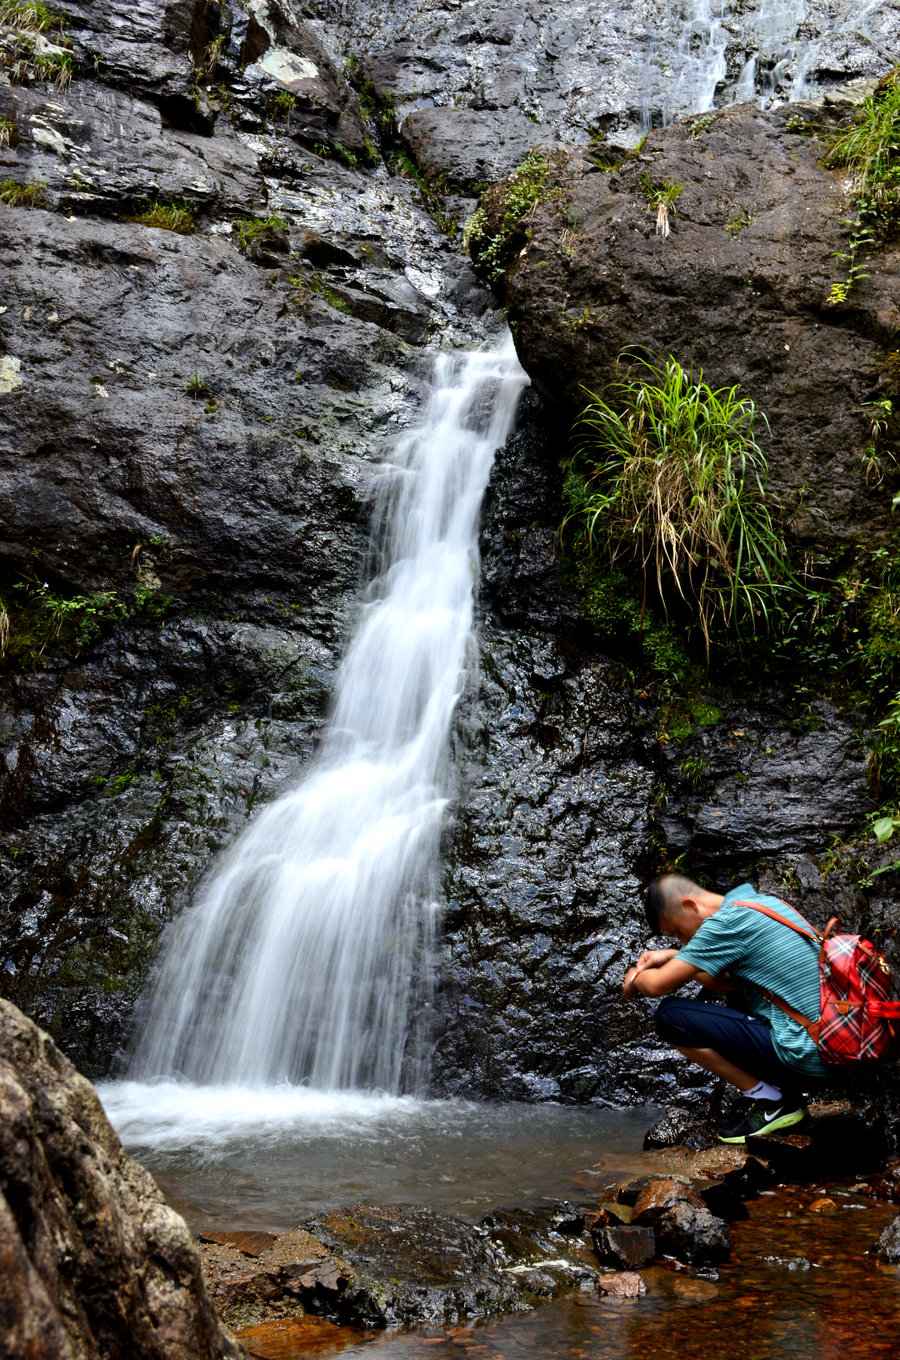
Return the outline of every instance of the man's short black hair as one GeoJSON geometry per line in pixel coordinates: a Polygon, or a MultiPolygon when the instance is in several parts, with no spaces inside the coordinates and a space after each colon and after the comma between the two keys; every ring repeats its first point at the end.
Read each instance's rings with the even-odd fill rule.
{"type": "Polygon", "coordinates": [[[660,922],[660,913],[664,911],[665,904],[658,879],[648,887],[645,897],[644,908],[647,921],[652,934],[657,935],[661,933],[660,922]]]}

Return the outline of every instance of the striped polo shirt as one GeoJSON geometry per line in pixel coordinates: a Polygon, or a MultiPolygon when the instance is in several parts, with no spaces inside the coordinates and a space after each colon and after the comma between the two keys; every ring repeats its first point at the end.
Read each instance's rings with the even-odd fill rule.
{"type": "MultiPolygon", "coordinates": [[[[679,952],[678,957],[715,977],[727,971],[733,978],[764,986],[814,1022],[820,1015],[818,947],[788,927],[738,903],[752,899],[803,925],[803,920],[793,908],[773,896],[757,893],[748,882],[728,892],[720,908],[702,923],[690,941],[679,952]]],[[[829,1072],[807,1030],[759,994],[755,986],[741,986],[738,1006],[770,1022],[775,1050],[780,1060],[787,1066],[810,1076],[823,1077],[829,1072]]]]}

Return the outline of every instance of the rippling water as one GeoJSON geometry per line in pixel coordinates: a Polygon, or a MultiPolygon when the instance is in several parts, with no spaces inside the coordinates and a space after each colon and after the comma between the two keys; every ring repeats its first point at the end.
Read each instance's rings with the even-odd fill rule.
{"type": "Polygon", "coordinates": [[[650,1108],[625,1111],[522,1104],[493,1105],[351,1093],[324,1093],[302,1087],[266,1088],[125,1082],[100,1085],[100,1096],[128,1151],[152,1171],[169,1199],[195,1229],[215,1226],[287,1230],[311,1213],[358,1200],[379,1203],[421,1203],[446,1211],[474,1215],[495,1204],[527,1204],[541,1198],[583,1197],[603,1180],[638,1167],[643,1134],[655,1115],[650,1108]]]}

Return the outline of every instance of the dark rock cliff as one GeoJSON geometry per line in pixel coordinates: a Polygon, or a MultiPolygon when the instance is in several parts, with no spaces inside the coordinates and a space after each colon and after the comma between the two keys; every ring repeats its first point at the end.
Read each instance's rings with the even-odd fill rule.
{"type": "MultiPolygon", "coordinates": [[[[408,163],[380,159],[378,136],[412,153],[425,176],[465,198],[476,183],[507,173],[533,142],[632,124],[641,114],[626,59],[648,16],[560,6],[321,4],[300,20],[275,3],[104,2],[68,5],[72,82],[1,85],[0,177],[38,186],[34,206],[0,206],[3,325],[0,365],[0,594],[12,621],[0,719],[2,990],[47,1027],[88,1074],[110,1069],[165,924],[190,901],[198,880],[260,802],[296,777],[315,746],[366,555],[367,498],[374,463],[418,409],[429,345],[484,342],[488,293],[426,211],[408,163]]],[[[435,1074],[438,1089],[497,1097],[622,1100],[666,1095],[676,1076],[649,1036],[647,1008],[620,1001],[622,965],[641,945],[640,884],[659,865],[659,843],[718,881],[762,872],[820,915],[828,843],[857,829],[869,805],[860,722],[824,702],[811,714],[711,676],[703,712],[675,744],[660,738],[658,715],[623,659],[598,654],[558,569],[559,471],[571,410],[558,400],[581,378],[600,383],[622,345],[640,337],[693,347],[716,380],[756,383],[774,424],[776,476],[795,490],[798,529],[843,540],[889,517],[855,470],[870,351],[896,322],[895,260],[884,257],[880,308],[836,314],[823,307],[840,233],[840,179],[817,168],[815,144],[786,130],[784,113],[731,112],[695,138],[681,125],[652,135],[642,161],[604,175],[574,149],[560,163],[573,215],[565,242],[552,207],[535,213],[526,253],[507,285],[522,358],[539,387],[495,469],[484,520],[483,657],[460,708],[454,819],[446,834],[447,923],[435,1074]],[[641,171],[686,180],[671,238],[661,242],[635,188],[641,171]],[[698,787],[681,770],[689,756],[703,757],[698,787]],[[741,208],[749,223],[727,232],[741,208]]],[[[871,44],[848,38],[842,58],[821,62],[825,83],[874,72],[871,44]]],[[[851,877],[823,893],[854,913],[863,901],[851,877]]],[[[870,918],[893,930],[889,895],[865,906],[870,918]]]]}

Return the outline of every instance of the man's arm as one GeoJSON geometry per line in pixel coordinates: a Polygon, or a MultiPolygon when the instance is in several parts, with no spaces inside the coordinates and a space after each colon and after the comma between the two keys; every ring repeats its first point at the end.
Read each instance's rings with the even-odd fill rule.
{"type": "Polygon", "coordinates": [[[639,964],[629,969],[625,976],[623,987],[623,991],[626,996],[633,996],[636,992],[649,997],[659,997],[675,990],[690,981],[696,980],[708,985],[717,981],[707,976],[693,965],[682,960],[676,954],[661,965],[651,965],[641,968],[639,964]]]}

